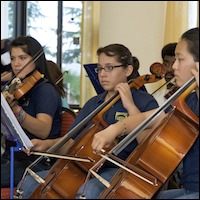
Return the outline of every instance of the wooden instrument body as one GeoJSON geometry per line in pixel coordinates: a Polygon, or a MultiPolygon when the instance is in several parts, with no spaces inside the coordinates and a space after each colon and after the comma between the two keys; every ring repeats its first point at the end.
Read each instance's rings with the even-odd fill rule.
{"type": "Polygon", "coordinates": [[[128,157],[127,162],[137,167],[151,175],[157,179],[157,186],[149,183],[139,178],[134,175],[129,173],[122,169],[119,169],[117,173],[113,178],[110,183],[111,187],[104,190],[99,198],[102,199],[149,199],[153,197],[159,190],[171,175],[183,159],[197,138],[199,130],[198,125],[192,121],[187,117],[175,109],[172,113],[168,115],[156,129],[148,137],[148,139],[146,139],[138,145],[131,155],[128,157]]]}
{"type": "Polygon", "coordinates": [[[72,145],[67,153],[71,155],[88,157],[95,162],[81,162],[65,160],[60,159],[53,165],[51,169],[48,173],[45,179],[45,184],[38,185],[38,187],[30,197],[30,199],[55,199],[60,198],[71,199],[75,199],[76,193],[79,188],[84,182],[88,173],[89,169],[95,165],[97,161],[101,159],[100,155],[94,153],[91,147],[92,142],[94,134],[101,130],[105,128],[105,122],[103,126],[97,117],[98,115],[95,118],[94,123],[92,124],[80,134],[76,140],[76,142],[72,145]]]}
{"type": "MultiPolygon", "coordinates": [[[[152,184],[128,172],[121,168],[113,178],[110,183],[111,186],[103,191],[99,198],[102,199],[148,199],[153,197],[161,188],[187,154],[197,138],[199,130],[197,121],[198,121],[197,117],[192,114],[183,103],[188,94],[186,92],[182,95],[184,100],[178,103],[178,109],[174,108],[161,123],[153,129],[131,154],[126,161],[128,163],[145,172],[140,175],[150,175],[145,178],[148,180],[149,176],[155,178],[157,184],[152,184]],[[184,110],[184,112],[178,111],[180,110],[184,110]]],[[[73,155],[86,156],[96,161],[93,163],[85,163],[74,161],[58,160],[45,178],[45,183],[39,185],[30,198],[43,199],[56,199],[60,198],[69,199],[75,199],[77,191],[86,179],[88,172],[101,157],[93,153],[91,146],[92,140],[95,133],[107,127],[102,117],[106,110],[114,103],[110,102],[107,106],[103,108],[100,114],[93,120],[95,126],[91,126],[89,132],[80,135],[73,146],[66,152],[73,155]]],[[[119,98],[119,96],[114,99],[115,103],[119,98]]]]}

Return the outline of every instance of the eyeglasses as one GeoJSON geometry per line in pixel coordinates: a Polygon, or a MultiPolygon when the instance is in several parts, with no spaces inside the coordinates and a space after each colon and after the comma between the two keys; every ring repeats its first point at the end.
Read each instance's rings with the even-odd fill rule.
{"type": "Polygon", "coordinates": [[[115,68],[122,67],[125,65],[119,65],[117,66],[107,66],[103,67],[99,66],[95,68],[95,71],[96,73],[100,73],[104,68],[105,72],[110,72],[115,68]]]}

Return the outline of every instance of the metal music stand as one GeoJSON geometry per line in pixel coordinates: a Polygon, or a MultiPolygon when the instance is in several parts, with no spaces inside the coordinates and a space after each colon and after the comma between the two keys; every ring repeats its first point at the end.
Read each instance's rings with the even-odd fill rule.
{"type": "Polygon", "coordinates": [[[10,199],[15,199],[13,198],[14,196],[14,152],[20,151],[22,147],[21,143],[17,140],[15,141],[17,145],[16,147],[10,147],[10,199]]]}

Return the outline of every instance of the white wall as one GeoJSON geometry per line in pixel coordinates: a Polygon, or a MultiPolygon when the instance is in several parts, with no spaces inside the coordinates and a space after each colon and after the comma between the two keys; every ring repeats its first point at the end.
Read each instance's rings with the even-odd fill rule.
{"type": "MultiPolygon", "coordinates": [[[[104,46],[113,43],[121,43],[128,47],[131,50],[132,54],[138,58],[140,62],[140,67],[139,71],[141,75],[150,74],[149,68],[152,63],[157,62],[162,62],[161,55],[161,50],[163,46],[164,40],[164,31],[165,11],[166,1],[135,1],[131,2],[125,1],[118,1],[114,2],[108,1],[100,1],[100,35],[99,42],[100,46],[104,46]]],[[[161,83],[152,84],[146,86],[149,92],[155,90],[151,87],[158,87],[161,83]]]]}

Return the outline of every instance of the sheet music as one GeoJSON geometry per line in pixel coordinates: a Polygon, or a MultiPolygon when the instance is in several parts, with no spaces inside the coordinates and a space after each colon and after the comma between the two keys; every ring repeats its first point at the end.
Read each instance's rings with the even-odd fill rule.
{"type": "Polygon", "coordinates": [[[9,139],[16,139],[27,149],[28,149],[34,146],[33,145],[31,141],[26,134],[17,120],[13,112],[5,99],[5,98],[1,92],[1,132],[9,139]]]}

